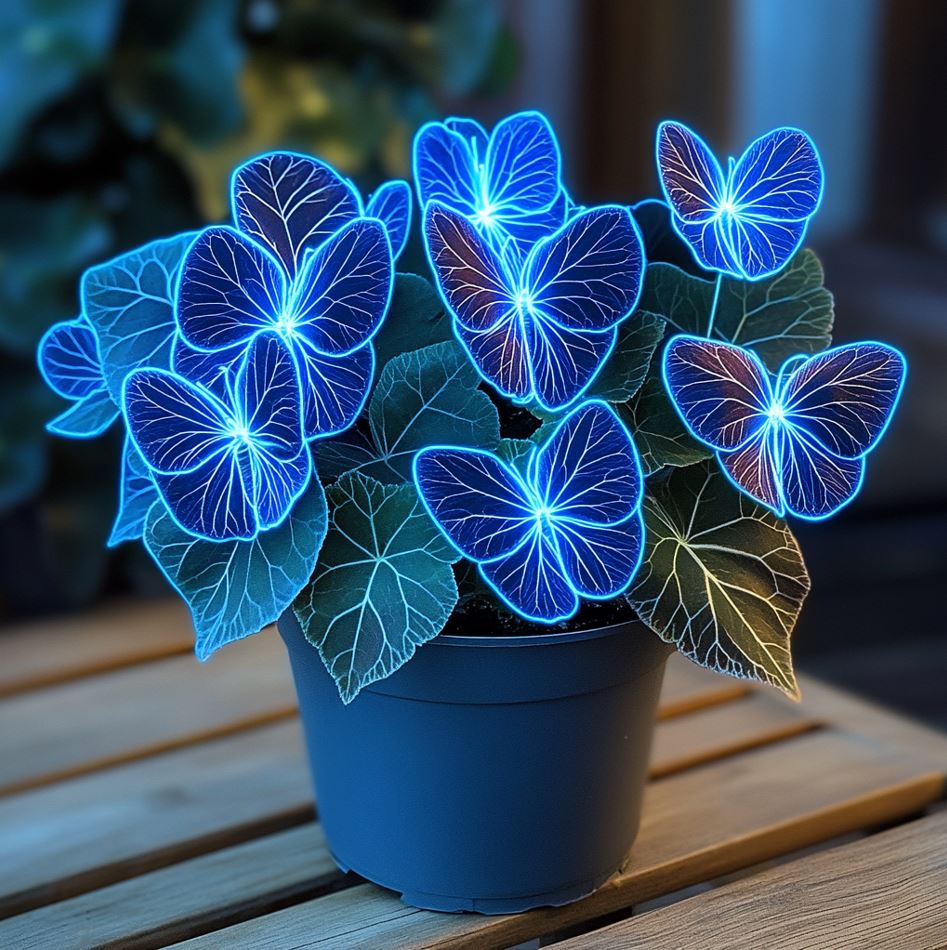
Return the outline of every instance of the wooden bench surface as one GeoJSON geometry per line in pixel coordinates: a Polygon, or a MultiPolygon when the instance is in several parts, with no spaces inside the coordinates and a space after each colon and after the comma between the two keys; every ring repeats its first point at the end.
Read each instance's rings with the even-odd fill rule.
{"type": "Polygon", "coordinates": [[[942,800],[947,772],[947,737],[804,677],[802,705],[787,702],[774,693],[708,673],[675,655],[668,664],[640,833],[628,867],[589,898],[570,906],[509,916],[446,915],[407,908],[392,894],[335,869],[317,821],[295,708],[295,696],[283,647],[274,630],[230,646],[205,665],[192,659],[187,614],[177,603],[117,605],[95,615],[17,629],[0,638],[0,948],[162,947],[176,944],[199,948],[502,948],[545,935],[573,938],[562,946],[615,947],[922,948],[947,946],[947,816],[913,820],[942,800]],[[634,906],[739,873],[743,879],[637,916],[634,906]],[[811,921],[809,929],[789,927],[792,916],[811,921]],[[824,850],[796,857],[793,852],[818,846],[824,850]],[[878,942],[882,920],[892,939],[878,942]],[[898,825],[851,843],[851,837],[898,825]]]}

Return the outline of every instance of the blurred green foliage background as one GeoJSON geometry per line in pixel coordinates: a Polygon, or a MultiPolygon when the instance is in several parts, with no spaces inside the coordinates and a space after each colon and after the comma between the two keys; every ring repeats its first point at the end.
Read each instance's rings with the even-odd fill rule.
{"type": "MultiPolygon", "coordinates": [[[[230,170],[248,156],[284,146],[322,157],[355,179],[365,194],[386,178],[410,178],[410,145],[416,127],[454,102],[502,93],[516,72],[516,43],[491,0],[188,0],[5,0],[0,6],[0,600],[0,614],[11,615],[72,607],[93,599],[106,588],[158,589],[164,583],[137,544],[109,552],[104,547],[116,506],[120,443],[117,430],[87,443],[47,437],[43,423],[63,407],[42,383],[35,367],[34,348],[50,323],[77,315],[81,270],[153,239],[226,218],[230,170]]],[[[416,249],[402,260],[402,270],[420,267],[416,249]]]]}

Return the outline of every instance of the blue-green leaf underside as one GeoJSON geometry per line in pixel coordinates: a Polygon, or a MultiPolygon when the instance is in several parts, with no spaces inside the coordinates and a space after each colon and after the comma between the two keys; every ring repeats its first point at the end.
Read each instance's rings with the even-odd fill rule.
{"type": "Polygon", "coordinates": [[[91,438],[104,432],[115,420],[119,414],[119,410],[107,391],[103,389],[92,393],[74,403],[60,415],[47,423],[46,427],[49,432],[69,438],[91,438]]]}
{"type": "MultiPolygon", "coordinates": [[[[771,371],[775,372],[790,355],[818,353],[830,344],[834,315],[833,296],[823,285],[824,274],[817,256],[809,249],[803,249],[777,274],[764,280],[749,282],[727,277],[723,278],[713,329],[713,337],[748,348],[756,352],[771,371]]],[[[664,316],[675,330],[702,336],[706,334],[714,292],[714,282],[690,275],[669,263],[649,264],[639,308],[664,316]]]]}
{"type": "Polygon", "coordinates": [[[169,239],[157,241],[89,270],[83,275],[81,290],[83,312],[97,333],[105,380],[112,398],[120,405],[122,384],[130,371],[142,366],[166,368],[170,365],[171,348],[176,328],[174,310],[175,284],[183,256],[194,237],[194,233],[185,233],[169,239]]]}
{"type": "Polygon", "coordinates": [[[411,273],[396,273],[391,304],[387,315],[373,341],[378,368],[383,368],[389,361],[402,354],[436,343],[453,340],[451,321],[437,292],[428,280],[411,273]]]}
{"type": "Polygon", "coordinates": [[[123,453],[119,507],[108,543],[109,548],[127,541],[142,538],[147,515],[159,497],[158,492],[147,466],[129,437],[126,437],[123,453]]]}
{"type": "Polygon", "coordinates": [[[644,561],[627,599],[645,623],[683,654],[702,666],[734,677],[763,681],[798,699],[798,688],[792,666],[790,636],[811,585],[799,547],[786,523],[736,490],[720,472],[716,462],[706,462],[673,471],[669,477],[650,482],[643,506],[646,534],[644,561]]]}
{"type": "Polygon", "coordinates": [[[480,379],[458,343],[449,341],[405,353],[392,359],[381,373],[368,407],[368,430],[356,429],[320,443],[314,451],[321,476],[332,478],[349,471],[356,471],[388,484],[409,483],[412,478],[411,469],[414,456],[420,449],[437,444],[493,448],[500,439],[498,414],[489,397],[478,388],[480,379]]]}
{"type": "Polygon", "coordinates": [[[187,603],[191,611],[196,634],[195,653],[202,661],[226,643],[254,634],[279,618],[311,577],[326,531],[328,519],[325,495],[319,480],[314,479],[283,524],[248,541],[214,542],[196,538],[177,526],[160,501],[153,505],[146,520],[144,542],[155,561],[187,603]]]}
{"type": "Polygon", "coordinates": [[[316,646],[345,703],[351,702],[362,688],[391,674],[412,657],[417,647],[435,637],[445,625],[458,598],[451,565],[458,557],[426,513],[413,485],[386,485],[359,473],[348,473],[326,490],[332,514],[329,528],[311,584],[298,596],[293,609],[307,638],[316,646]]]}

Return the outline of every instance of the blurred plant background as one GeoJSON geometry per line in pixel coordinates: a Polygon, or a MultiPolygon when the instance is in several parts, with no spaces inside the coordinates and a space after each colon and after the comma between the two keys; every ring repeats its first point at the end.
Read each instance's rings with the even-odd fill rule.
{"type": "MultiPolygon", "coordinates": [[[[442,112],[443,102],[500,95],[515,73],[518,46],[490,0],[249,0],[189,0],[5,0],[0,10],[0,398],[0,612],[9,615],[80,606],[107,589],[163,590],[165,585],[138,544],[107,551],[105,543],[115,511],[120,443],[117,430],[87,443],[50,438],[42,425],[61,408],[35,371],[34,348],[48,325],[78,313],[78,281],[83,269],[153,239],[227,217],[229,173],[236,164],[258,152],[285,146],[318,155],[353,177],[366,194],[385,178],[410,178],[410,145],[416,126],[442,112]]],[[[417,246],[402,259],[402,269],[422,269],[417,246]]]]}

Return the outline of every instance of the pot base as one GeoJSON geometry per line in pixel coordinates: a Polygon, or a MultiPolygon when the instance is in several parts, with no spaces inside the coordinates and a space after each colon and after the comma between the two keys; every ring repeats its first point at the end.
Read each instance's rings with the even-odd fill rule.
{"type": "Polygon", "coordinates": [[[397,884],[378,879],[356,867],[350,867],[330,850],[330,854],[338,868],[344,873],[353,872],[369,882],[398,894],[401,901],[408,906],[431,911],[451,913],[471,912],[489,916],[518,913],[543,907],[557,907],[569,904],[589,896],[616,874],[620,872],[627,863],[627,858],[613,871],[565,888],[539,894],[500,898],[472,898],[413,891],[401,891],[397,884]]]}

